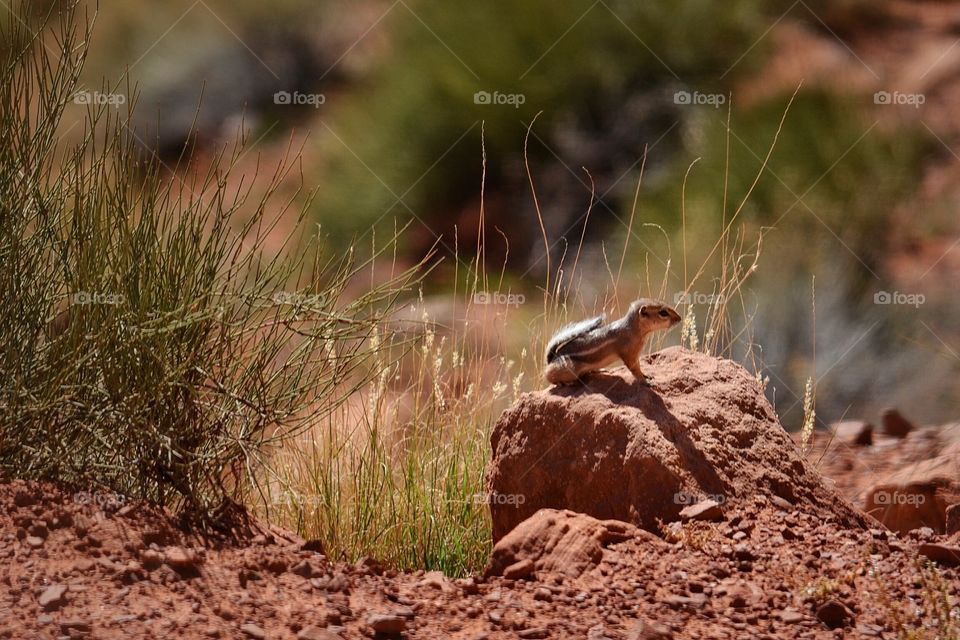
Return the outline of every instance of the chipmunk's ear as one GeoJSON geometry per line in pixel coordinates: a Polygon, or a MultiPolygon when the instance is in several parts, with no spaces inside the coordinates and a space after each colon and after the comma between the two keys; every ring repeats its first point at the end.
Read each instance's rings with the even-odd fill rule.
{"type": "Polygon", "coordinates": [[[641,316],[647,317],[651,314],[652,310],[650,306],[651,305],[641,305],[639,311],[641,316]]]}

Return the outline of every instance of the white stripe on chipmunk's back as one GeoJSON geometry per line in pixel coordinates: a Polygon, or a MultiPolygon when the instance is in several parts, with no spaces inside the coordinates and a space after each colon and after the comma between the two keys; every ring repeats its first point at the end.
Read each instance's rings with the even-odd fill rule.
{"type": "Polygon", "coordinates": [[[596,329],[604,323],[606,319],[606,315],[602,315],[593,318],[566,325],[558,331],[548,344],[546,352],[546,360],[550,362],[558,350],[566,344],[589,331],[596,329]]]}
{"type": "MultiPolygon", "coordinates": [[[[580,360],[590,360],[592,356],[600,352],[605,352],[600,355],[605,356],[599,360],[606,359],[609,354],[609,346],[618,339],[616,337],[611,335],[602,341],[590,346],[591,347],[576,350],[576,352],[567,354],[568,356],[575,357],[580,360]]],[[[614,355],[613,360],[617,357],[614,355]]]]}

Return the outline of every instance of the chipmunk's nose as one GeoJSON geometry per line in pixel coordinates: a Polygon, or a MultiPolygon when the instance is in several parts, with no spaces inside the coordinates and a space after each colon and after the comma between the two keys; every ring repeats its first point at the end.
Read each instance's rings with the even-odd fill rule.
{"type": "Polygon", "coordinates": [[[673,309],[668,309],[669,315],[672,324],[676,324],[682,320],[681,316],[673,309]]]}

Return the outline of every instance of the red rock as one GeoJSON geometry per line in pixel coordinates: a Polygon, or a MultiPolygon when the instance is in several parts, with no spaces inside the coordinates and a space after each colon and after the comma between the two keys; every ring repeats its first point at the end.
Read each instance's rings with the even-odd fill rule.
{"type": "Polygon", "coordinates": [[[52,611],[60,609],[67,601],[65,595],[68,588],[64,585],[57,584],[47,587],[41,594],[38,601],[41,607],[47,611],[52,611]]]}
{"type": "Polygon", "coordinates": [[[945,511],[945,534],[949,536],[960,532],[960,502],[947,507],[945,511]]]}
{"type": "Polygon", "coordinates": [[[832,430],[836,438],[849,445],[860,446],[871,446],[873,443],[873,432],[874,428],[872,424],[868,422],[859,420],[850,420],[837,423],[832,426],[832,430]]]}
{"type": "Polygon", "coordinates": [[[445,593],[453,592],[453,588],[446,576],[440,571],[431,571],[426,573],[423,579],[416,584],[419,586],[423,586],[432,588],[445,593]]]}
{"type": "Polygon", "coordinates": [[[318,574],[312,564],[306,558],[289,570],[294,574],[308,579],[318,574]]]}
{"type": "Polygon", "coordinates": [[[402,633],[406,630],[407,623],[405,618],[399,615],[385,614],[372,614],[367,618],[367,622],[372,629],[377,633],[389,635],[398,635],[402,633]]]}
{"type": "Polygon", "coordinates": [[[305,551],[310,551],[315,553],[324,554],[324,549],[322,541],[314,539],[310,539],[303,542],[300,548],[305,551]]]}
{"type": "Polygon", "coordinates": [[[381,575],[383,572],[383,567],[375,558],[369,557],[364,557],[356,562],[355,569],[358,573],[371,575],[381,575]]]}
{"type": "Polygon", "coordinates": [[[162,553],[163,562],[174,568],[183,569],[193,568],[200,563],[201,559],[198,553],[191,549],[187,549],[180,547],[169,547],[162,553]]]}
{"type": "Polygon", "coordinates": [[[298,632],[297,635],[297,640],[342,640],[342,636],[328,630],[313,626],[308,626],[298,632]]]}
{"type": "Polygon", "coordinates": [[[734,609],[741,610],[745,610],[753,606],[762,599],[763,593],[760,588],[751,583],[740,582],[732,585],[727,591],[727,595],[729,598],[729,606],[734,609]]]}
{"type": "Polygon", "coordinates": [[[946,532],[946,513],[947,507],[960,501],[960,455],[945,454],[936,457],[909,464],[885,478],[867,491],[864,510],[889,528],[902,534],[914,529],[929,527],[940,534],[946,532]]]}
{"type": "Polygon", "coordinates": [[[88,633],[92,631],[92,627],[91,623],[85,620],[74,619],[70,620],[65,620],[60,622],[61,631],[68,634],[71,629],[82,633],[88,633]]]}
{"type": "Polygon", "coordinates": [[[791,512],[795,510],[795,505],[791,502],[777,495],[773,495],[770,499],[771,503],[779,509],[786,512],[791,512]]]}
{"type": "Polygon", "coordinates": [[[795,624],[803,621],[805,617],[797,610],[788,608],[781,611],[779,614],[780,619],[787,624],[795,624]]]}
{"type": "Polygon", "coordinates": [[[15,506],[23,508],[36,504],[38,500],[36,493],[24,490],[17,490],[14,494],[14,502],[15,506]]]}
{"type": "Polygon", "coordinates": [[[717,521],[722,520],[723,516],[722,508],[717,501],[710,499],[704,499],[695,504],[687,506],[680,511],[681,520],[686,521],[696,520],[705,521],[717,521]]]}
{"type": "Polygon", "coordinates": [[[654,382],[653,386],[636,385],[629,373],[620,370],[593,374],[587,384],[527,393],[501,415],[491,434],[493,457],[487,469],[487,485],[495,543],[521,522],[543,508],[563,508],[602,519],[622,520],[652,532],[659,532],[658,522],[676,521],[683,505],[675,495],[723,495],[727,502],[777,495],[808,511],[834,515],[847,524],[865,525],[864,517],[834,491],[825,487],[818,472],[806,461],[779,422],[755,377],[733,362],[673,347],[648,357],[642,366],[654,382]]]}
{"type": "Polygon", "coordinates": [[[854,617],[851,611],[843,604],[835,600],[829,600],[817,608],[816,616],[824,625],[831,629],[837,629],[852,624],[854,617]]]}
{"type": "Polygon", "coordinates": [[[946,566],[960,566],[960,545],[950,544],[924,543],[919,546],[918,550],[920,554],[937,563],[946,566]]]}
{"type": "Polygon", "coordinates": [[[702,594],[696,594],[690,597],[678,595],[671,595],[664,598],[663,602],[673,609],[700,609],[705,603],[705,596],[702,594]]]}
{"type": "Polygon", "coordinates": [[[460,587],[464,594],[471,595],[479,593],[479,588],[475,580],[471,577],[462,579],[458,579],[455,584],[460,587]]]}
{"type": "MultiPolygon", "coordinates": [[[[674,546],[630,524],[557,511],[536,514],[499,540],[498,547],[514,540],[503,568],[525,560],[532,562],[537,581],[505,580],[496,576],[449,581],[438,572],[386,570],[382,576],[358,574],[347,561],[320,559],[279,535],[253,549],[247,534],[205,545],[203,537],[179,531],[168,513],[142,502],[128,517],[104,516],[93,504],[82,506],[104,547],[76,549],[69,529],[52,530],[41,553],[26,553],[15,540],[16,531],[50,519],[64,501],[56,492],[45,488],[37,508],[13,509],[11,486],[0,485],[0,604],[12,611],[0,624],[11,638],[56,637],[67,623],[70,637],[243,638],[240,625],[253,622],[271,638],[301,636],[300,640],[389,637],[365,624],[372,612],[404,618],[409,638],[515,638],[548,630],[551,637],[623,640],[629,637],[751,638],[838,637],[842,634],[878,637],[887,631],[860,621],[882,622],[873,591],[849,587],[843,577],[856,570],[858,583],[882,580],[896,602],[923,598],[912,559],[921,543],[947,545],[931,528],[902,538],[876,525],[873,530],[849,527],[801,495],[794,495],[798,508],[780,511],[775,494],[758,501],[733,499],[724,505],[726,522],[718,526],[677,525],[681,535],[708,535],[703,547],[674,546]],[[160,530],[163,540],[147,544],[204,549],[204,575],[199,580],[181,581],[169,567],[160,565],[146,584],[131,576],[130,588],[120,588],[115,572],[138,562],[146,528],[160,530]],[[804,582],[821,576],[840,582],[839,592],[829,597],[858,614],[845,631],[829,632],[815,616],[817,609],[807,599],[802,613],[777,615],[795,602],[804,582]],[[35,601],[48,583],[70,580],[69,604],[47,615],[35,601]],[[326,591],[314,591],[307,580],[286,573],[275,575],[264,568],[275,561],[294,568],[306,558],[323,574],[315,579],[326,591]],[[670,621],[664,628],[630,634],[637,619],[670,621]],[[259,572],[260,580],[241,590],[236,579],[239,570],[259,572]],[[739,557],[755,557],[752,574],[738,574],[739,557]],[[858,560],[859,549],[873,553],[868,576],[858,560]],[[325,589],[339,579],[347,592],[325,589]],[[454,597],[437,584],[452,584],[454,597]],[[742,548],[730,536],[744,535],[742,548]]],[[[902,446],[876,448],[868,457],[910,455],[919,460],[928,443],[915,432],[902,446]]],[[[943,568],[944,579],[956,581],[956,568],[943,568]]]]}
{"type": "Polygon", "coordinates": [[[660,624],[651,622],[641,619],[636,622],[628,634],[628,640],[672,640],[674,634],[668,628],[660,624]]]}
{"type": "Polygon", "coordinates": [[[485,572],[487,576],[506,575],[507,568],[525,561],[524,568],[560,573],[575,577],[596,566],[602,561],[609,545],[633,538],[639,538],[647,544],[660,546],[664,543],[658,538],[627,523],[616,521],[600,521],[587,515],[549,509],[543,509],[517,527],[496,544],[485,572]]]}
{"type": "Polygon", "coordinates": [[[140,555],[140,559],[144,567],[151,569],[158,567],[163,563],[164,555],[157,551],[152,549],[144,549],[140,555]]]}
{"type": "Polygon", "coordinates": [[[905,438],[909,433],[915,429],[914,425],[909,421],[895,408],[887,408],[882,413],[881,420],[883,433],[886,435],[899,438],[905,438]]]}
{"type": "Polygon", "coordinates": [[[524,558],[506,567],[503,571],[502,575],[507,579],[518,580],[530,578],[534,575],[535,567],[533,561],[528,558],[524,558]]]}
{"type": "Polygon", "coordinates": [[[264,640],[266,637],[266,633],[259,625],[252,623],[241,624],[240,631],[248,637],[257,640],[264,640]]]}

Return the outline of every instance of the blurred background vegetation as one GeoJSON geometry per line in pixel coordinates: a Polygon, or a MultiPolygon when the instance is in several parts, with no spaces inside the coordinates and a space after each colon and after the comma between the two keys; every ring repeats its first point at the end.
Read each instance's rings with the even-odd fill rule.
{"type": "MultiPolygon", "coordinates": [[[[631,234],[622,283],[641,294],[650,270],[672,298],[706,259],[706,270],[692,292],[709,295],[722,263],[711,250],[744,196],[751,194],[733,225],[750,246],[763,233],[760,265],[744,295],[742,321],[751,331],[729,349],[742,357],[746,341],[757,345],[769,391],[788,426],[799,426],[804,382],[816,380],[818,415],[824,424],[848,415],[875,418],[880,407],[895,405],[923,422],[955,418],[960,327],[955,291],[957,218],[949,178],[956,169],[951,111],[935,97],[952,80],[938,70],[925,84],[882,52],[886,37],[929,37],[921,17],[886,10],[887,3],[682,0],[675,3],[636,3],[623,0],[500,0],[454,5],[436,0],[275,1],[174,0],[160,4],[137,0],[101,5],[84,81],[87,88],[134,85],[139,97],[130,128],[171,174],[184,147],[201,158],[240,133],[265,157],[302,146],[301,176],[315,193],[309,216],[340,247],[412,222],[401,244],[400,261],[413,265],[437,242],[440,264],[427,281],[427,295],[439,299],[449,295],[481,241],[487,269],[506,268],[505,283],[535,300],[547,270],[544,243],[524,161],[525,140],[553,268],[576,250],[589,208],[580,280],[563,283],[603,299],[598,286],[631,234]],[[921,109],[878,104],[873,93],[920,87],[928,98],[921,109]],[[924,295],[924,305],[874,304],[882,291],[924,295]],[[629,224],[642,165],[643,175],[633,225],[629,224]],[[486,233],[480,235],[481,192],[486,233]]],[[[512,345],[524,345],[524,326],[518,326],[512,345]]],[[[34,2],[38,14],[57,6],[34,2]]]]}

